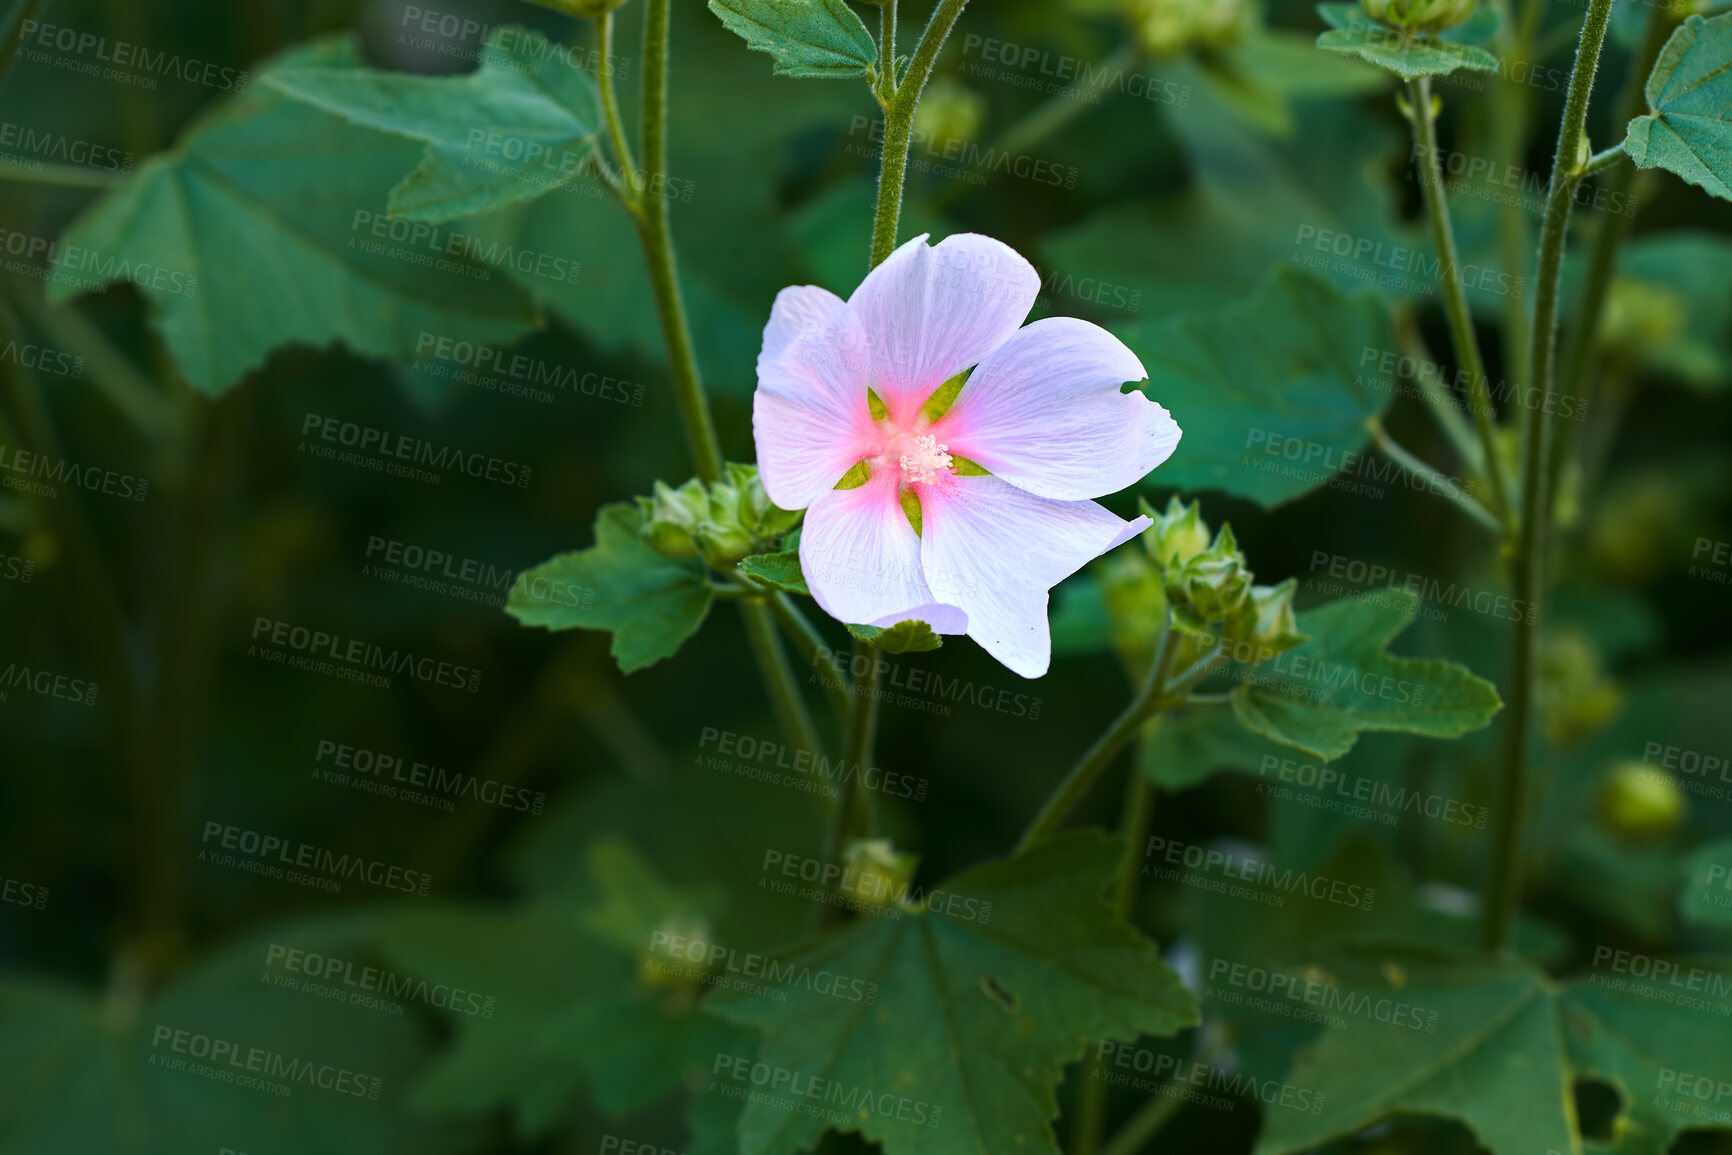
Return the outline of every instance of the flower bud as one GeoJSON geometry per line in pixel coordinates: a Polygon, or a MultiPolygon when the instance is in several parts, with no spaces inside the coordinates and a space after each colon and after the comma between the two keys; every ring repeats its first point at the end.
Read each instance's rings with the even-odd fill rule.
{"type": "Polygon", "coordinates": [[[802,514],[779,509],[768,500],[755,466],[728,463],[724,479],[707,485],[694,478],[674,490],[658,480],[652,498],[637,498],[644,517],[642,538],[664,557],[683,560],[701,556],[717,569],[727,569],[749,554],[761,551],[800,522],[802,514]]]}
{"type": "Polygon", "coordinates": [[[1274,657],[1309,639],[1298,628],[1292,602],[1297,588],[1297,580],[1290,578],[1275,586],[1252,586],[1248,597],[1225,632],[1231,640],[1252,643],[1256,648],[1259,661],[1274,657]]]}
{"type": "Polygon", "coordinates": [[[1159,569],[1147,558],[1133,551],[1120,550],[1108,555],[1095,569],[1109,621],[1111,642],[1115,650],[1135,668],[1141,668],[1152,658],[1155,644],[1165,623],[1168,604],[1159,569]]]}
{"type": "Polygon", "coordinates": [[[844,873],[839,892],[865,906],[877,908],[894,905],[905,895],[917,867],[918,855],[897,853],[891,840],[880,838],[852,840],[844,851],[844,873]]]}
{"type": "Polygon", "coordinates": [[[682,560],[698,557],[696,534],[699,526],[709,515],[708,493],[700,480],[692,479],[675,490],[659,480],[654,483],[651,498],[636,498],[643,516],[641,536],[658,553],[665,557],[682,560]]]}
{"type": "Polygon", "coordinates": [[[1237,41],[1254,23],[1254,11],[1248,0],[1130,0],[1128,14],[1137,39],[1145,50],[1156,56],[1172,56],[1197,48],[1219,48],[1237,41]]]}
{"type": "Polygon", "coordinates": [[[949,77],[941,77],[932,81],[921,95],[913,126],[916,137],[936,144],[941,150],[948,141],[968,142],[976,139],[984,122],[987,102],[980,94],[949,77]]]}
{"type": "Polygon", "coordinates": [[[1607,770],[1600,797],[1600,811],[1606,822],[1615,830],[1631,839],[1644,841],[1656,839],[1678,828],[1686,817],[1687,801],[1670,772],[1640,761],[1629,760],[1615,764],[1607,770]]]}
{"type": "Polygon", "coordinates": [[[1168,568],[1166,582],[1168,594],[1177,607],[1184,607],[1200,622],[1217,622],[1232,618],[1246,601],[1252,584],[1252,575],[1228,525],[1223,525],[1209,549],[1192,557],[1175,568],[1168,568]]]}
{"type": "Polygon", "coordinates": [[[1623,690],[1605,674],[1599,654],[1588,637],[1578,630],[1571,629],[1542,637],[1539,655],[1539,712],[1548,737],[1557,745],[1567,745],[1603,727],[1616,715],[1623,702],[1623,690]]]}
{"type": "Polygon", "coordinates": [[[532,2],[570,16],[585,19],[597,19],[622,6],[627,0],[530,0],[532,2]]]}
{"type": "Polygon", "coordinates": [[[1597,341],[1603,350],[1625,362],[1638,362],[1656,350],[1680,344],[1688,322],[1688,304],[1685,297],[1668,287],[1628,278],[1617,278],[1612,284],[1597,341]]]}
{"type": "Polygon", "coordinates": [[[1196,501],[1185,507],[1175,495],[1170,500],[1166,512],[1155,517],[1153,525],[1143,533],[1142,539],[1149,556],[1165,570],[1187,562],[1208,548],[1210,539],[1209,528],[1201,519],[1199,505],[1196,501]]]}
{"type": "Polygon", "coordinates": [[[1436,32],[1462,24],[1473,14],[1477,0],[1362,0],[1362,8],[1371,19],[1386,26],[1399,29],[1411,29],[1417,32],[1436,32]]]}
{"type": "Polygon", "coordinates": [[[663,921],[652,936],[650,946],[641,952],[639,958],[639,975],[642,985],[650,989],[688,991],[702,986],[709,969],[710,931],[707,921],[698,916],[676,915],[663,921]]]}

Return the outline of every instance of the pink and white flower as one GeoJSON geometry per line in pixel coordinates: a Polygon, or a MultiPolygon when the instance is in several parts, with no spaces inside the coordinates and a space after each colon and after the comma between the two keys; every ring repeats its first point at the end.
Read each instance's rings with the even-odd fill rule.
{"type": "Polygon", "coordinates": [[[884,627],[906,620],[925,620],[937,633],[967,633],[1003,664],[1024,677],[1040,677],[1050,664],[1047,594],[1053,585],[1150,525],[1146,516],[1126,521],[1091,500],[1135,484],[1173,453],[1181,431],[1163,407],[1120,386],[1147,377],[1137,357],[1111,333],[1081,319],[1054,317],[1021,326],[1041,287],[1037,270],[1011,248],[984,235],[960,234],[928,247],[924,234],[904,244],[868,275],[847,301],[813,285],[785,288],[776,299],[759,359],[753,419],[760,474],[769,498],[784,509],[806,509],[799,554],[807,583],[822,609],[843,622],[884,627]],[[926,402],[952,377],[973,368],[950,407],[934,418],[926,402]],[[835,487],[862,462],[869,477],[851,489],[835,487]]]}

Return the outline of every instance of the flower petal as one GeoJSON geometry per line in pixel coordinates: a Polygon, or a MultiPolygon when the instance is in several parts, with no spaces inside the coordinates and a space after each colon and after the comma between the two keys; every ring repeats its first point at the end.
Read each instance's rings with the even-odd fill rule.
{"type": "Polygon", "coordinates": [[[799,550],[803,575],[821,609],[843,623],[887,627],[903,620],[924,620],[938,633],[960,634],[967,630],[967,616],[957,605],[940,603],[926,583],[922,568],[920,542],[898,500],[896,471],[881,470],[860,487],[829,491],[811,504],[804,521],[799,550]]]}
{"type": "Polygon", "coordinates": [[[1048,590],[1092,559],[1123,543],[1152,523],[1144,516],[1128,522],[1092,501],[1054,501],[1025,492],[995,476],[969,476],[943,486],[923,487],[921,556],[928,584],[937,596],[956,604],[966,613],[968,635],[1012,671],[1031,679],[1047,672],[1052,645],[1047,617],[1048,590]]]}
{"type": "Polygon", "coordinates": [[[866,277],[848,300],[871,340],[871,386],[885,403],[893,421],[906,424],[935,389],[962,370],[976,364],[1017,330],[1040,292],[1040,276],[1033,266],[1006,244],[977,234],[957,234],[929,248],[924,234],[900,246],[866,277]]]}
{"type": "Polygon", "coordinates": [[[883,438],[871,418],[866,398],[867,357],[865,332],[847,303],[820,287],[798,286],[783,289],[776,298],[758,361],[758,388],[754,396],[753,423],[759,469],[768,497],[777,505],[790,511],[805,508],[829,491],[855,463],[878,452],[883,438]]]}
{"type": "Polygon", "coordinates": [[[1172,454],[1182,433],[1166,410],[1139,392],[1121,393],[1120,384],[1142,380],[1148,374],[1136,356],[1117,337],[1097,325],[1073,317],[1041,319],[1021,329],[978,364],[950,409],[934,425],[931,433],[953,453],[970,459],[1011,484],[1042,497],[1068,501],[1098,497],[1132,486],[1172,454]]]}

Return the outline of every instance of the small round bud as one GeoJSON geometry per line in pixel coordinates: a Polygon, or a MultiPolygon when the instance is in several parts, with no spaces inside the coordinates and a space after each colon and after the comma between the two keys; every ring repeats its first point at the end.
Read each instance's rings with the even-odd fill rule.
{"type": "Polygon", "coordinates": [[[659,990],[690,991],[702,986],[710,970],[710,929],[706,920],[696,916],[672,916],[662,922],[652,935],[650,945],[639,954],[639,978],[644,987],[659,990]]]}
{"type": "Polygon", "coordinates": [[[876,908],[887,907],[898,903],[906,894],[917,867],[917,855],[897,853],[891,840],[881,838],[853,840],[844,851],[844,869],[840,892],[845,896],[865,906],[876,908]]]}
{"type": "Polygon", "coordinates": [[[1437,32],[1462,24],[1474,13],[1476,0],[1362,0],[1362,6],[1366,14],[1373,20],[1388,27],[1424,33],[1437,32]]]}
{"type": "Polygon", "coordinates": [[[1609,826],[1620,833],[1636,840],[1656,839],[1678,828],[1684,820],[1687,812],[1687,800],[1671,774],[1663,769],[1638,761],[1630,760],[1617,763],[1607,770],[1600,795],[1600,811],[1609,826]]]}
{"type": "Polygon", "coordinates": [[[948,141],[969,142],[978,137],[986,116],[986,101],[980,94],[949,77],[941,77],[932,81],[923,93],[915,114],[914,131],[918,138],[936,143],[941,149],[948,141]]]}
{"type": "Polygon", "coordinates": [[[597,19],[622,6],[627,0],[530,0],[533,2],[571,16],[583,19],[597,19]]]}

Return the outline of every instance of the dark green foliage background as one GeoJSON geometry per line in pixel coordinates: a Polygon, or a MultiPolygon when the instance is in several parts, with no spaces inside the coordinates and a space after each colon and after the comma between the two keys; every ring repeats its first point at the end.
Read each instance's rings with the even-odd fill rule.
{"type": "MultiPolygon", "coordinates": [[[[105,682],[94,709],[13,690],[0,703],[0,874],[49,888],[46,910],[0,904],[0,1152],[592,1152],[619,1135],[686,1152],[727,1150],[713,1095],[686,1095],[679,1058],[756,1045],[741,1023],[674,1011],[640,986],[625,942],[668,912],[707,910],[721,942],[762,950],[798,936],[806,909],[754,890],[766,849],[817,854],[818,819],[806,796],[695,765],[706,727],[780,741],[731,606],[719,605],[678,656],[622,678],[601,634],[525,629],[499,610],[363,576],[369,538],[397,539],[517,571],[589,543],[597,509],[691,474],[627,218],[607,201],[557,194],[510,212],[521,237],[584,262],[575,286],[527,282],[549,322],[516,347],[544,360],[643,386],[641,407],[562,391],[551,406],[438,381],[336,348],[287,347],[215,400],[179,384],[139,291],[113,287],[78,304],[166,396],[185,436],[145,442],[83,378],[38,381],[69,458],[150,478],[146,502],[62,493],[46,519],[9,500],[0,553],[34,562],[32,581],[0,580],[0,660],[105,682]],[[414,1003],[402,1018],[283,992],[255,980],[263,944],[308,943],[497,995],[498,1019],[464,1022],[414,1003]],[[380,1103],[297,1090],[290,1108],[258,1093],[145,1070],[150,1029],[166,1021],[383,1075],[380,1103]],[[349,883],[337,897],[197,862],[205,822],[225,822],[431,873],[432,897],[403,899],[349,883]],[[399,678],[389,693],[285,669],[246,654],[258,617],[425,653],[484,671],[474,695],[399,678]],[[425,487],[314,459],[298,449],[305,414],[329,415],[534,466],[524,490],[454,476],[425,487]],[[462,801],[448,814],[314,781],[320,739],[404,755],[545,793],[540,815],[462,801]],[[80,506],[126,625],[121,650],[141,689],[135,717],[81,640],[108,622],[74,569],[79,543],[57,517],[80,506]]],[[[1597,804],[1606,770],[1654,743],[1732,754],[1732,587],[1690,574],[1696,541],[1731,539],[1732,208],[1672,179],[1649,181],[1625,268],[1672,292],[1686,335],[1600,354],[1629,396],[1581,429],[1608,463],[1560,546],[1558,618],[1585,636],[1622,692],[1615,710],[1542,756],[1524,947],[1556,976],[1584,972],[1596,948],[1708,956],[1732,951],[1732,930],[1677,915],[1690,855],[1732,835],[1732,801],[1691,794],[1682,826],[1646,842],[1618,829],[1597,804]]],[[[1184,107],[1112,93],[1030,152],[1076,174],[1073,188],[997,175],[976,187],[913,172],[901,233],[984,231],[1030,255],[1048,281],[1038,313],[1075,314],[1144,336],[1144,361],[1189,325],[1168,318],[1249,298],[1304,224],[1421,245],[1418,193],[1388,86],[1330,97],[1249,98],[1285,135],[1256,130],[1222,103],[1224,60],[1194,56],[1144,66],[1190,94],[1184,107]],[[1093,301],[1068,288],[1087,277],[1116,288],[1093,301]]],[[[779,79],[694,0],[675,4],[671,168],[693,191],[672,210],[701,359],[729,459],[749,461],[753,361],[774,292],[797,282],[848,292],[864,272],[875,161],[860,120],[877,114],[862,84],[779,79]]],[[[962,639],[895,664],[1021,695],[1009,709],[884,707],[877,761],[931,784],[920,804],[884,803],[883,821],[931,884],[1007,851],[1048,790],[1130,693],[1082,594],[1059,591],[1053,672],[1026,684],[962,639]]],[[[1376,929],[1466,947],[1474,938],[1461,904],[1482,885],[1490,834],[1429,824],[1369,825],[1259,796],[1254,773],[1216,773],[1209,754],[1176,755],[1150,769],[1162,783],[1153,832],[1192,844],[1230,838],[1266,845],[1275,861],[1375,880],[1387,896],[1376,929]],[[1428,904],[1410,893],[1420,883],[1454,888],[1428,904]]],[[[1273,509],[1200,490],[1209,521],[1230,520],[1262,582],[1299,576],[1304,607],[1316,550],[1498,590],[1497,562],[1459,512],[1424,492],[1390,486],[1382,499],[1318,488],[1273,509]]],[[[353,28],[374,64],[437,72],[454,62],[398,44],[399,8],[326,0],[48,2],[41,19],[240,68],[308,39],[353,28]]],[[[148,93],[23,60],[0,87],[0,118],[147,156],[171,146],[222,94],[168,77],[148,93]]],[[[976,0],[938,68],[984,97],[989,139],[1041,100],[1014,84],[969,78],[963,37],[990,37],[1089,62],[1106,59],[1124,36],[1116,19],[1041,0],[976,0]]],[[[1136,920],[1161,946],[1270,959],[1342,928],[1262,926],[1258,910],[1150,882],[1136,920]]],[[[1356,772],[1487,805],[1495,726],[1452,743],[1369,734],[1347,759],[1356,772]]],[[[1501,685],[1508,624],[1460,610],[1402,633],[1396,653],[1456,660],[1501,685]]],[[[1151,1150],[1251,1151],[1259,1108],[1241,1100],[1235,1110],[1182,1109],[1151,1150]]],[[[0,228],[58,237],[94,194],[0,180],[0,228]]],[[[1409,1118],[1331,1151],[1470,1151],[1459,1123],[1409,1118]]],[[[1269,1078],[1285,1072],[1304,1034],[1236,1025],[1239,1062],[1269,1078]]],[[[449,2],[447,11],[573,37],[575,22],[526,4],[449,2]]],[[[1558,32],[1558,86],[1536,85],[1531,171],[1546,172],[1569,50],[1558,32]]],[[[1604,113],[1633,43],[1621,13],[1590,123],[1597,143],[1620,138],[1604,113]]],[[[1487,109],[1446,84],[1445,138],[1483,150],[1487,109]]],[[[1386,415],[1397,437],[1435,462],[1450,453],[1412,399],[1386,415]]],[[[242,247],[223,254],[224,279],[271,303],[273,268],[242,247]]],[[[1496,266],[1491,212],[1463,199],[1457,223],[1474,260],[1496,266]]],[[[8,325],[31,334],[42,283],[7,266],[8,325]]],[[[1324,27],[1306,4],[1277,0],[1264,17],[1304,42],[1324,27]]],[[[1117,776],[1078,811],[1079,823],[1115,823],[1117,776]]],[[[1603,1084],[1579,1092],[1587,1133],[1605,1139],[1603,1084]]],[[[1448,348],[1435,305],[1414,307],[1432,349],[1448,348]]],[[[621,53],[637,57],[638,9],[622,9],[621,53]]],[[[1556,0],[1546,26],[1570,28],[1581,8],[1556,0]]],[[[1679,1151],[1732,1150],[1706,1133],[1679,1140],[1679,1151]]],[[[1603,214],[1579,212],[1573,261],[1603,214]]],[[[1679,1058],[1728,1070],[1730,1027],[1720,1053],[1679,1058]]],[[[1303,68],[1290,62],[1271,75],[1303,92],[1303,68]]],[[[1192,1031],[1150,1045],[1193,1053],[1192,1031]]],[[[1118,1092],[1108,1108],[1118,1121],[1139,1097],[1118,1092]]],[[[1057,1103],[1071,1103],[1080,1069],[1071,1066],[1057,1103]]],[[[1501,301],[1476,300],[1489,332],[1501,301]]],[[[1165,503],[1162,472],[1140,492],[1165,503]]],[[[1129,516],[1136,493],[1107,501],[1129,516]]]]}

